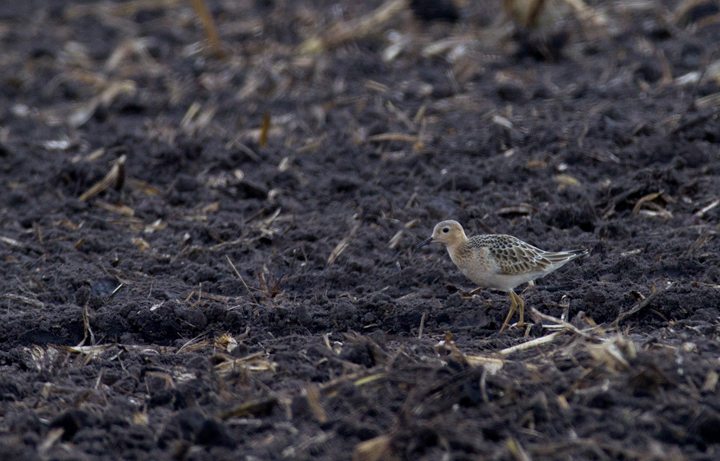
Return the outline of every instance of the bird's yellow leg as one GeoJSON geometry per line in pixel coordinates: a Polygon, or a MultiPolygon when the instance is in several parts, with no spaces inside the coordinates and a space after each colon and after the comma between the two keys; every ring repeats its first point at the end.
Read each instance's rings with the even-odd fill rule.
{"type": "Polygon", "coordinates": [[[518,304],[519,317],[519,321],[517,325],[519,327],[525,327],[526,325],[524,322],[524,302],[520,296],[513,292],[511,292],[515,297],[518,304]]]}
{"type": "Polygon", "coordinates": [[[517,308],[518,305],[516,301],[514,296],[514,292],[511,290],[509,293],[511,300],[511,306],[509,312],[501,329],[500,332],[502,332],[507,329],[509,321],[517,308]]]}

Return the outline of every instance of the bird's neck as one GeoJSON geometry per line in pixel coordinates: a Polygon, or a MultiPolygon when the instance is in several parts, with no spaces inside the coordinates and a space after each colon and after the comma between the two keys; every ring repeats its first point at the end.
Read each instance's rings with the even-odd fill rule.
{"type": "Polygon", "coordinates": [[[459,261],[463,260],[466,253],[467,253],[466,248],[465,241],[461,241],[459,242],[455,242],[451,244],[447,244],[446,248],[453,262],[457,264],[459,261]]]}

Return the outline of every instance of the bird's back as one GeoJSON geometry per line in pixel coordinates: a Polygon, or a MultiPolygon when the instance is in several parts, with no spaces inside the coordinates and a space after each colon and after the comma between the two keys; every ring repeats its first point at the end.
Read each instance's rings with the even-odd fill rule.
{"type": "Polygon", "coordinates": [[[486,258],[490,259],[495,263],[500,274],[514,276],[524,274],[534,274],[538,277],[545,275],[559,268],[576,257],[587,254],[587,250],[574,250],[558,252],[547,252],[525,242],[513,236],[502,234],[492,234],[488,235],[479,235],[468,239],[465,243],[468,250],[475,254],[487,254],[486,258]]]}

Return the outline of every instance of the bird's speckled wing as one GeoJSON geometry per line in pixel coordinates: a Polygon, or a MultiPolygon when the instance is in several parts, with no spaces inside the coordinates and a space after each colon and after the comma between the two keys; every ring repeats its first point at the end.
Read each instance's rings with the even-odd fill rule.
{"type": "Polygon", "coordinates": [[[468,240],[468,245],[472,247],[481,248],[488,248],[489,254],[496,261],[500,274],[509,275],[516,275],[535,272],[543,272],[551,267],[553,264],[549,259],[544,256],[545,252],[512,236],[499,234],[494,235],[483,235],[474,237],[468,240]]]}

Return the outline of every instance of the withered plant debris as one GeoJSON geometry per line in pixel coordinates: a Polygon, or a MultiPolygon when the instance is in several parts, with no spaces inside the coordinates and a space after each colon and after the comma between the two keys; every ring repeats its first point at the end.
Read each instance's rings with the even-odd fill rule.
{"type": "Polygon", "coordinates": [[[121,155],[114,163],[107,175],[100,181],[95,184],[81,195],[79,198],[80,201],[87,201],[112,186],[118,191],[122,189],[125,181],[125,164],[127,160],[127,155],[121,155]]]}
{"type": "Polygon", "coordinates": [[[318,54],[332,49],[353,40],[363,39],[374,33],[378,33],[387,22],[409,6],[409,0],[388,0],[371,13],[347,22],[339,22],[320,36],[315,36],[305,40],[300,47],[301,52],[307,54],[318,54]]]}
{"type": "Polygon", "coordinates": [[[192,0],[192,6],[196,13],[202,24],[208,39],[210,42],[212,51],[215,56],[222,59],[225,55],[225,52],[215,23],[206,3],[205,0],[192,0]]]}

